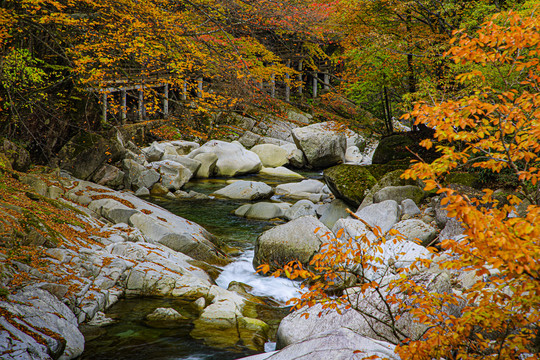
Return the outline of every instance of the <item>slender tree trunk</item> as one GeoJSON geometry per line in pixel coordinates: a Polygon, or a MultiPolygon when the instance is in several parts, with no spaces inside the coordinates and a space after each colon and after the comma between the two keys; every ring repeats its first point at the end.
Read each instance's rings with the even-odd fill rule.
{"type": "Polygon", "coordinates": [[[391,134],[393,133],[393,129],[392,116],[391,107],[388,96],[387,87],[383,86],[385,109],[387,117],[386,122],[388,133],[391,134]]]}

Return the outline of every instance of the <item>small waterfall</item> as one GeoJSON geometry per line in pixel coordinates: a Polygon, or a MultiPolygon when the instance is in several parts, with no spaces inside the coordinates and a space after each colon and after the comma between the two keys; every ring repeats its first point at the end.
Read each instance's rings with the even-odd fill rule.
{"type": "Polygon", "coordinates": [[[226,289],[231,281],[237,281],[248,285],[254,288],[250,291],[253,295],[260,296],[264,296],[269,297],[279,302],[284,303],[294,297],[299,297],[301,294],[300,284],[298,282],[283,278],[276,278],[272,276],[262,276],[256,273],[252,264],[254,254],[254,250],[247,250],[234,262],[226,266],[215,282],[220,286],[226,289]]]}

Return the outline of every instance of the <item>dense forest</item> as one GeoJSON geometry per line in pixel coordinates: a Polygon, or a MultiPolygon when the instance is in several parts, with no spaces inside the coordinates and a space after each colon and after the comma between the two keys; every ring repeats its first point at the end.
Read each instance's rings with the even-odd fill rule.
{"type": "MultiPolygon", "coordinates": [[[[391,317],[383,325],[391,329],[391,341],[401,359],[537,359],[540,347],[540,183],[540,18],[538,1],[472,0],[333,0],[0,0],[0,137],[27,150],[34,164],[57,166],[60,150],[75,136],[82,133],[100,134],[131,124],[160,121],[151,134],[151,140],[210,140],[233,128],[228,114],[243,115],[260,111],[282,116],[284,107],[293,106],[315,115],[315,121],[337,120],[368,137],[378,139],[398,133],[403,126],[411,128],[411,134],[427,150],[437,151],[437,159],[424,159],[424,152],[412,150],[415,160],[401,178],[420,182],[428,194],[441,196],[448,215],[460,220],[466,237],[447,240],[428,248],[431,252],[451,254],[434,260],[418,260],[392,280],[387,294],[380,294],[381,283],[364,279],[355,285],[364,294],[372,292],[383,298],[391,317]],[[475,273],[477,280],[471,287],[448,293],[431,292],[413,277],[420,267],[475,273]],[[481,191],[465,193],[447,184],[451,174],[470,175],[480,182],[481,191]],[[400,313],[406,313],[421,322],[423,331],[413,338],[396,326],[400,313]],[[408,295],[405,301],[395,293],[408,295]]],[[[290,262],[273,274],[307,280],[307,291],[292,304],[298,309],[320,305],[326,310],[352,308],[362,313],[347,292],[336,296],[333,286],[353,267],[365,273],[378,271],[379,255],[365,252],[366,246],[384,251],[385,236],[365,223],[375,235],[360,242],[331,242],[308,263],[290,262]]],[[[0,156],[1,191],[18,179],[17,166],[7,169],[0,156]]],[[[268,273],[271,267],[264,263],[258,271],[268,273]]],[[[17,206],[30,207],[26,198],[17,206]]]]}

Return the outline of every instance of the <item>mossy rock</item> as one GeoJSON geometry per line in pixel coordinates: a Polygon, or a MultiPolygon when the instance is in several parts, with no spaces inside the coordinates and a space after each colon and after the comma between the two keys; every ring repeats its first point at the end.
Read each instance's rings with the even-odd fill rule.
{"type": "Polygon", "coordinates": [[[13,170],[11,164],[11,163],[8,158],[4,153],[0,152],[0,169],[4,169],[10,171],[12,171],[13,170]]]}
{"type": "Polygon", "coordinates": [[[400,186],[413,185],[417,186],[418,185],[416,180],[400,178],[404,171],[404,169],[397,169],[399,170],[394,170],[387,173],[381,178],[379,179],[377,184],[379,187],[379,189],[390,186],[400,186]]]}
{"type": "MultiPolygon", "coordinates": [[[[8,165],[13,169],[22,172],[26,172],[29,168],[31,164],[30,154],[25,148],[10,141],[4,138],[0,138],[0,153],[2,153],[1,157],[5,157],[8,161],[8,165]]],[[[7,168],[5,163],[5,159],[0,159],[0,163],[4,162],[4,166],[0,164],[0,168],[7,168]]]]}
{"type": "Polygon", "coordinates": [[[86,132],[82,132],[70,140],[61,150],[58,155],[60,159],[60,167],[65,170],[69,171],[75,177],[85,180],[89,179],[93,174],[107,162],[115,162],[121,160],[125,154],[125,150],[119,142],[115,138],[108,139],[100,135],[86,132]]]}
{"type": "Polygon", "coordinates": [[[342,164],[326,169],[323,174],[326,183],[334,195],[348,204],[357,208],[362,203],[367,191],[377,183],[377,180],[366,167],[358,165],[342,164]]]}
{"type": "Polygon", "coordinates": [[[391,135],[381,139],[374,153],[372,161],[373,164],[385,164],[395,160],[404,160],[417,159],[415,154],[418,154],[424,161],[431,162],[440,156],[434,149],[434,147],[429,150],[419,145],[420,141],[432,137],[433,131],[425,131],[423,132],[410,132],[391,135]]]}
{"type": "Polygon", "coordinates": [[[458,184],[463,185],[474,188],[477,188],[479,184],[479,180],[477,176],[473,174],[465,172],[451,172],[446,176],[445,181],[446,184],[458,184]]]}
{"type": "Polygon", "coordinates": [[[408,169],[410,164],[408,160],[396,160],[390,162],[386,164],[375,164],[365,165],[364,167],[374,176],[377,181],[381,180],[387,173],[392,172],[398,170],[404,170],[408,169]]]}

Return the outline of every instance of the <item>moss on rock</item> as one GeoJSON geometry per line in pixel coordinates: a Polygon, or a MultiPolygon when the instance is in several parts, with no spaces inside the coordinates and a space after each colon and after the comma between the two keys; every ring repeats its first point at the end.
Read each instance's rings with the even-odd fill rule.
{"type": "Polygon", "coordinates": [[[477,176],[473,174],[465,172],[451,172],[446,176],[445,180],[446,184],[455,184],[464,185],[469,187],[476,188],[479,182],[477,176]]]}
{"type": "Polygon", "coordinates": [[[325,181],[332,192],[336,197],[341,199],[352,206],[358,207],[361,203],[369,189],[377,183],[377,180],[366,167],[358,165],[341,164],[325,170],[323,174],[325,181]]]}
{"type": "Polygon", "coordinates": [[[372,164],[364,166],[375,178],[378,181],[382,179],[387,173],[398,170],[404,170],[408,168],[410,164],[408,160],[396,160],[390,162],[386,164],[372,164]]]}
{"type": "Polygon", "coordinates": [[[419,145],[419,142],[427,138],[432,138],[433,131],[428,130],[421,132],[411,132],[395,134],[382,138],[374,153],[372,160],[373,164],[385,164],[395,160],[405,160],[416,159],[418,154],[424,161],[430,162],[439,157],[440,155],[435,151],[433,147],[429,150],[419,145]]]}

